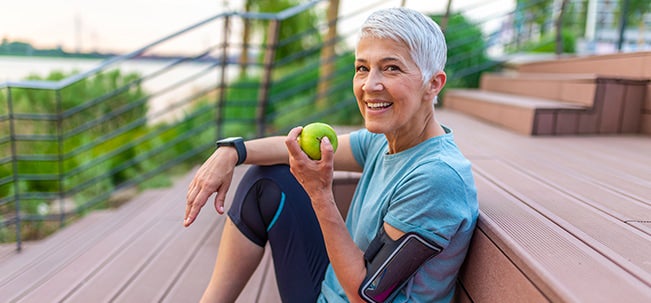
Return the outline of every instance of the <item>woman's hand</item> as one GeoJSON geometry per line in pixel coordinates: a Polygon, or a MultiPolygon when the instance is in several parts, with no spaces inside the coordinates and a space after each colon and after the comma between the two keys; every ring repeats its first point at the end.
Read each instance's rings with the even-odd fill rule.
{"type": "Polygon", "coordinates": [[[214,201],[215,208],[219,214],[224,214],[224,203],[227,192],[231,184],[234,170],[237,160],[237,151],[233,148],[223,147],[216,150],[211,156],[199,169],[190,183],[186,198],[186,207],[184,221],[184,226],[188,227],[194,222],[198,214],[211,195],[216,192],[217,194],[214,201]]]}
{"type": "Polygon", "coordinates": [[[321,160],[312,160],[303,152],[298,143],[297,139],[302,130],[302,127],[296,127],[290,131],[285,140],[289,156],[290,169],[292,173],[312,199],[312,201],[320,201],[320,198],[327,197],[331,200],[332,194],[332,186],[334,166],[334,149],[327,137],[323,137],[321,141],[321,160]]]}

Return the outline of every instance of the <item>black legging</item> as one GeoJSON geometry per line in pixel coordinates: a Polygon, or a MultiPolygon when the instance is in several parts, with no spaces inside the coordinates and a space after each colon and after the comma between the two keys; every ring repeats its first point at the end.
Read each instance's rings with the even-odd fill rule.
{"type": "Polygon", "coordinates": [[[262,247],[269,241],[271,247],[278,287],[283,302],[315,302],[320,292],[326,268],[329,262],[320,227],[308,196],[301,186],[292,175],[287,165],[275,165],[273,166],[252,166],[247,170],[236,191],[233,202],[228,212],[229,217],[242,233],[253,242],[262,247]]]}

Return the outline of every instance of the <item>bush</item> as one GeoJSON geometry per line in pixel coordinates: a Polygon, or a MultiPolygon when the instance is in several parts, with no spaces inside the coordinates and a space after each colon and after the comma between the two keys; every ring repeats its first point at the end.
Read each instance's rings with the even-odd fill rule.
{"type": "MultiPolygon", "coordinates": [[[[525,51],[537,53],[556,53],[556,37],[555,33],[550,33],[541,38],[539,42],[531,43],[527,44],[522,47],[522,51],[525,51]]],[[[562,33],[563,53],[576,53],[576,38],[574,34],[569,30],[563,30],[562,33]]]]}
{"type": "MultiPolygon", "coordinates": [[[[465,88],[475,88],[479,86],[480,77],[483,72],[491,70],[498,64],[490,60],[486,54],[486,45],[483,35],[479,26],[470,22],[462,15],[457,13],[449,16],[447,28],[445,32],[446,41],[448,49],[448,58],[445,70],[448,76],[448,81],[446,88],[462,87],[465,88]]],[[[440,22],[443,16],[431,16],[435,21],[440,22]]]]}

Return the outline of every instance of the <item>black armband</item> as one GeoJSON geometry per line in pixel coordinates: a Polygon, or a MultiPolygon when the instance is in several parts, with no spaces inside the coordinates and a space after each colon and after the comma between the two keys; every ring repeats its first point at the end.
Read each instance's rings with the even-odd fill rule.
{"type": "Polygon", "coordinates": [[[413,232],[407,233],[397,240],[393,240],[387,235],[382,227],[376,237],[370,244],[365,252],[364,257],[366,262],[367,274],[359,289],[359,295],[368,302],[383,302],[390,301],[408,281],[411,276],[427,261],[441,252],[442,248],[436,244],[413,232]]]}

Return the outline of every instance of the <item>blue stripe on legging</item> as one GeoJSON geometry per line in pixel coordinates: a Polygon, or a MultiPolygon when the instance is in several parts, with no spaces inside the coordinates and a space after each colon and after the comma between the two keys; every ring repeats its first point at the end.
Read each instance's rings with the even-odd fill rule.
{"type": "Polygon", "coordinates": [[[266,231],[268,232],[274,225],[281,213],[284,206],[285,200],[285,193],[283,192],[281,192],[281,200],[279,204],[278,208],[271,222],[267,228],[266,231]]]}

